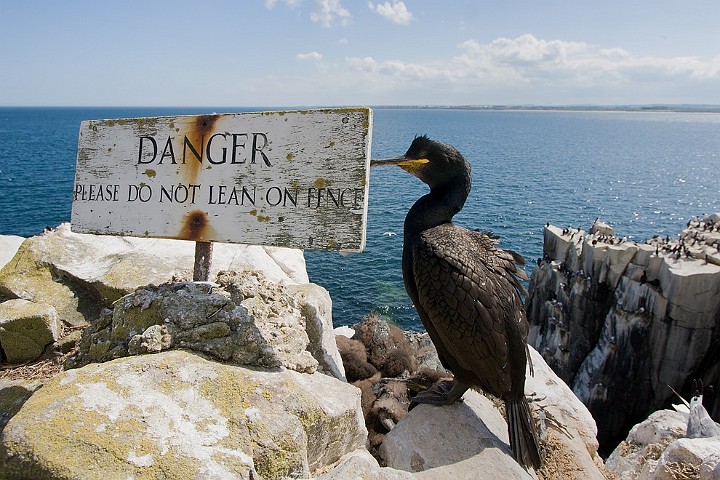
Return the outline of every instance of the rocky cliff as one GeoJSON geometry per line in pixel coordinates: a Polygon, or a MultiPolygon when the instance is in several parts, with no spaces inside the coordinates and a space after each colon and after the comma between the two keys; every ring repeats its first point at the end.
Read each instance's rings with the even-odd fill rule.
{"type": "MultiPolygon", "coordinates": [[[[216,246],[210,282],[185,282],[192,263],[192,244],[177,241],[76,235],[64,226],[18,243],[15,238],[3,243],[13,252],[0,251],[0,259],[7,262],[0,272],[0,347],[22,353],[22,342],[53,356],[67,350],[60,345],[73,335],[80,348],[64,371],[33,380],[10,380],[3,374],[14,371],[5,357],[0,374],[0,479],[153,478],[251,479],[314,478],[325,480],[371,479],[475,479],[480,471],[487,478],[602,479],[604,468],[598,455],[594,421],[589,413],[534,351],[535,377],[528,379],[526,394],[535,396],[532,406],[541,429],[545,453],[543,471],[526,472],[511,457],[503,415],[491,398],[468,391],[463,402],[447,407],[422,406],[390,417],[384,415],[374,438],[382,440],[380,460],[370,454],[365,412],[367,390],[348,383],[332,330],[331,301],[324,288],[308,283],[301,251],[229,245],[216,246]]],[[[351,341],[367,341],[366,360],[392,375],[408,376],[407,364],[432,366],[430,343],[412,336],[405,338],[381,322],[370,328],[361,325],[351,341]],[[411,362],[403,363],[396,348],[414,345],[411,362]]],[[[382,396],[383,386],[404,384],[403,380],[381,379],[379,371],[361,382],[371,386],[370,410],[379,414],[391,399],[382,396]]],[[[354,364],[347,370],[357,377],[361,365],[354,364]]]]}
{"type": "Polygon", "coordinates": [[[693,379],[701,379],[706,386],[706,406],[716,420],[720,417],[720,400],[714,393],[720,379],[720,214],[692,220],[675,239],[655,237],[641,244],[617,236],[611,227],[596,220],[588,232],[576,228],[563,228],[547,225],[544,231],[544,258],[540,259],[531,276],[527,309],[530,331],[528,341],[588,407],[598,422],[598,437],[607,454],[625,436],[630,428],[656,410],[668,406],[674,395],[671,387],[689,397],[693,379]]]}

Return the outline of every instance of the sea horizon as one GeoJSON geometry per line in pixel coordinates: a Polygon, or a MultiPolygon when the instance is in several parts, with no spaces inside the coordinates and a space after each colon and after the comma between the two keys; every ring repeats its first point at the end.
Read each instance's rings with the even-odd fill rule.
{"type": "Polygon", "coordinates": [[[151,109],[225,109],[229,110],[240,109],[243,113],[249,109],[272,110],[317,109],[345,108],[356,106],[368,107],[374,109],[437,109],[480,110],[512,110],[563,111],[656,112],[701,113],[720,113],[720,104],[702,104],[684,103],[678,104],[648,103],[646,104],[381,104],[377,105],[357,104],[327,105],[251,106],[187,105],[20,105],[0,105],[0,109],[151,109]]]}

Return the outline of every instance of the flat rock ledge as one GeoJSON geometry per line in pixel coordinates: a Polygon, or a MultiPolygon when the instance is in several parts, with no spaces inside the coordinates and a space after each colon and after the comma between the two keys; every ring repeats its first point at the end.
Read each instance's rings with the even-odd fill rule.
{"type": "MultiPolygon", "coordinates": [[[[71,231],[70,224],[65,223],[18,243],[19,237],[0,236],[0,301],[18,298],[54,307],[61,321],[70,326],[86,326],[97,317],[99,311],[141,286],[152,284],[156,285],[192,279],[195,242],[178,240],[78,234],[71,231]]],[[[288,248],[219,243],[214,246],[209,279],[214,279],[219,271],[262,271],[270,281],[286,284],[309,284],[302,251],[288,248]]]]}

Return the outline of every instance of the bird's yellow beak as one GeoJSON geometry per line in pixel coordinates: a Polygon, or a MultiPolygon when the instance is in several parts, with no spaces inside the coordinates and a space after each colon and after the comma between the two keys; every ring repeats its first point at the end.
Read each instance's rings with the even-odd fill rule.
{"type": "Polygon", "coordinates": [[[401,167],[404,170],[410,173],[412,173],[425,164],[429,163],[429,159],[425,158],[414,159],[403,157],[397,157],[399,158],[394,158],[379,160],[371,160],[370,165],[371,167],[378,166],[393,165],[401,167]]]}

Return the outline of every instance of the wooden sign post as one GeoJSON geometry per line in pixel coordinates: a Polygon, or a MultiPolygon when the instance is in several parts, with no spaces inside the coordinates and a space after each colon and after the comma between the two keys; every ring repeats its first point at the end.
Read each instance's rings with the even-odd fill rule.
{"type": "Polygon", "coordinates": [[[362,251],[365,243],[372,123],[372,111],[366,107],[296,111],[277,111],[231,114],[83,121],[80,130],[71,222],[73,232],[196,240],[196,275],[207,279],[212,249],[211,241],[282,246],[306,249],[362,251]]]}

